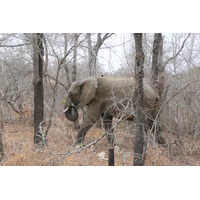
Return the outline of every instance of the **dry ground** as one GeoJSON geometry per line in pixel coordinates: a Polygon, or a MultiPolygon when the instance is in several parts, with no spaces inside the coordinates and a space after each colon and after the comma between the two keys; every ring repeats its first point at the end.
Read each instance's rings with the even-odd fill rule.
{"type": "MultiPolygon", "coordinates": [[[[60,121],[55,120],[53,125],[52,125],[48,135],[48,145],[43,148],[36,148],[33,144],[33,127],[22,122],[8,123],[4,124],[3,138],[4,150],[4,158],[0,165],[5,166],[108,166],[107,154],[108,148],[107,139],[104,138],[96,144],[82,151],[82,152],[73,154],[64,158],[63,154],[65,154],[77,150],[72,147],[73,139],[76,135],[76,131],[74,131],[70,122],[64,121],[65,125],[60,121]]],[[[163,133],[163,134],[167,140],[167,146],[161,146],[156,144],[152,138],[149,139],[150,143],[146,158],[145,165],[150,166],[155,165],[160,166],[165,165],[200,165],[200,140],[197,135],[195,138],[191,136],[182,137],[181,142],[176,139],[176,137],[169,133],[163,133]]],[[[117,127],[115,131],[116,138],[115,157],[115,166],[131,166],[133,162],[133,134],[130,133],[130,129],[126,123],[117,127]]],[[[101,128],[92,128],[86,136],[85,143],[88,144],[101,136],[104,132],[101,128]]]]}

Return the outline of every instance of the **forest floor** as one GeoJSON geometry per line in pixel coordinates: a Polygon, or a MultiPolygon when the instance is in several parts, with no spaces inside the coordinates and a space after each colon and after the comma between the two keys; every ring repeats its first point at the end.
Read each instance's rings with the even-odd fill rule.
{"type": "MultiPolygon", "coordinates": [[[[20,122],[4,123],[4,130],[2,134],[2,138],[4,147],[4,158],[0,165],[5,166],[108,166],[108,150],[109,146],[107,142],[107,138],[105,137],[95,144],[78,153],[67,154],[78,150],[72,147],[77,131],[74,131],[72,123],[66,121],[62,122],[58,120],[55,120],[49,131],[47,138],[48,138],[48,145],[42,148],[35,147],[33,143],[33,126],[20,122]]],[[[189,135],[181,138],[181,141],[176,139],[176,137],[170,133],[164,132],[161,134],[167,139],[167,145],[163,146],[159,145],[154,142],[153,135],[149,140],[149,146],[145,161],[145,166],[172,166],[195,165],[200,165],[200,138],[189,135]]],[[[119,125],[115,130],[116,143],[115,150],[115,166],[131,166],[133,163],[133,140],[134,134],[130,130],[127,125],[119,125]]],[[[85,144],[89,144],[98,138],[104,133],[103,129],[94,127],[87,133],[85,140],[85,144]]]]}

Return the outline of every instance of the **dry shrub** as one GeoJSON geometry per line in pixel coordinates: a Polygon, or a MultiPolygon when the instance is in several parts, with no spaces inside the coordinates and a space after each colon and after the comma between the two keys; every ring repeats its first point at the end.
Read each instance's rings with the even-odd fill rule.
{"type": "MultiPolygon", "coordinates": [[[[60,121],[55,119],[48,134],[48,145],[42,148],[36,148],[33,143],[33,127],[29,125],[20,123],[10,124],[5,122],[5,130],[3,134],[4,151],[5,155],[1,165],[6,166],[81,166],[108,166],[107,153],[109,147],[106,136],[95,145],[92,146],[79,153],[73,154],[65,158],[63,155],[67,153],[75,150],[72,146],[74,137],[76,136],[77,132],[73,130],[73,124],[67,121],[63,122],[66,129],[66,132],[63,128],[63,124],[60,121]],[[105,153],[105,159],[99,159],[98,153],[105,153]]],[[[150,144],[147,153],[145,165],[150,166],[155,165],[159,166],[164,165],[198,165],[200,156],[199,139],[194,140],[191,135],[182,139],[182,142],[177,140],[176,136],[167,132],[162,133],[167,140],[167,146],[163,147],[155,143],[153,134],[150,138],[150,144]]],[[[133,148],[134,132],[133,127],[129,126],[126,124],[120,124],[115,130],[116,143],[115,150],[115,166],[131,166],[133,163],[133,148]]],[[[98,138],[104,133],[103,129],[97,128],[93,127],[87,134],[85,140],[85,144],[92,142],[98,138]]]]}
{"type": "Polygon", "coordinates": [[[194,68],[187,72],[179,75],[170,76],[166,79],[166,83],[169,87],[167,93],[166,99],[170,99],[164,107],[162,113],[161,120],[163,125],[169,132],[174,133],[179,140],[179,137],[184,136],[188,134],[198,135],[200,132],[200,128],[198,124],[200,123],[200,116],[199,118],[200,110],[200,90],[199,92],[200,85],[200,81],[198,77],[200,72],[199,68],[194,68]]]}

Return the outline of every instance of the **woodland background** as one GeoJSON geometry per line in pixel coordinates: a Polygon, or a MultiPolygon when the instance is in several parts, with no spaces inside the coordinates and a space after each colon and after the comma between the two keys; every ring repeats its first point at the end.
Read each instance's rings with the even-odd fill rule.
{"type": "MultiPolygon", "coordinates": [[[[43,74],[44,92],[44,115],[49,141],[48,148],[42,151],[34,149],[33,140],[33,35],[29,33],[25,34],[19,33],[0,34],[0,92],[1,96],[0,115],[0,124],[5,156],[2,165],[106,165],[107,160],[106,153],[106,141],[102,140],[103,144],[99,144],[83,153],[85,156],[85,161],[82,155],[75,154],[63,159],[62,156],[71,150],[71,146],[75,139],[76,135],[76,131],[71,123],[64,118],[63,109],[68,90],[72,82],[83,79],[90,76],[133,76],[134,72],[135,46],[132,34],[94,33],[48,33],[44,34],[44,70],[43,74]],[[95,157],[92,163],[91,157],[95,157]]],[[[199,135],[200,131],[199,122],[200,111],[199,72],[200,34],[174,33],[163,34],[163,61],[165,68],[163,76],[165,77],[163,109],[160,118],[163,133],[167,140],[168,145],[164,148],[152,143],[149,149],[146,165],[199,165],[199,135]]],[[[117,155],[116,160],[119,160],[116,165],[131,165],[132,159],[133,137],[130,133],[131,125],[127,122],[123,122],[116,129],[116,135],[119,139],[116,149],[117,155]]],[[[147,77],[151,77],[151,68],[153,49],[154,34],[146,34],[143,35],[143,50],[145,55],[144,70],[147,77]]],[[[88,142],[91,142],[102,134],[102,129],[94,128],[88,136],[88,142]]]]}
{"type": "MultiPolygon", "coordinates": [[[[86,32],[114,32],[118,33],[123,32],[138,32],[189,33],[187,32],[199,33],[199,2],[195,0],[185,1],[161,1],[139,1],[135,2],[127,0],[123,1],[101,1],[101,3],[88,0],[84,1],[48,1],[29,1],[28,5],[26,1],[22,0],[16,1],[7,1],[1,2],[1,31],[5,33],[8,32],[45,32],[49,33],[58,32],[86,32]]],[[[11,199],[15,198],[26,199],[30,196],[38,199],[72,197],[76,199],[80,199],[109,198],[128,198],[132,197],[160,199],[160,197],[167,199],[174,197],[186,199],[194,197],[196,198],[199,194],[198,182],[199,178],[199,167],[120,167],[59,167],[1,167],[0,175],[1,177],[1,195],[5,199],[11,199]]],[[[33,143],[33,127],[28,125],[27,131],[21,123],[18,128],[16,123],[12,130],[9,123],[7,127],[7,133],[3,132],[4,145],[6,143],[11,147],[7,150],[10,154],[18,153],[16,161],[21,157],[23,161],[19,161],[19,165],[23,165],[24,159],[29,161],[25,163],[30,165],[30,159],[35,157],[30,155],[30,147],[33,143]],[[29,156],[23,156],[24,146],[29,156]],[[6,142],[4,137],[8,135],[8,131],[10,136],[6,142]],[[28,141],[27,145],[18,145],[23,143],[28,141]],[[21,136],[25,131],[25,138],[21,136]]],[[[195,140],[195,145],[191,143],[185,143],[186,149],[191,149],[191,145],[196,148],[198,147],[197,140],[195,140]]],[[[172,47],[168,47],[169,51],[165,51],[165,55],[172,56],[172,47]]],[[[167,40],[163,48],[167,48],[167,43],[171,44],[173,40],[167,40]]],[[[194,161],[194,155],[189,154],[189,160],[194,161]]],[[[11,158],[11,165],[16,165],[16,162],[11,158]]],[[[198,164],[198,158],[192,163],[192,165],[198,164]]],[[[158,148],[156,147],[155,155],[158,157],[158,148]]],[[[64,152],[66,149],[66,141],[64,141],[64,152]]],[[[170,156],[168,148],[165,155],[170,156]]],[[[169,159],[165,159],[165,163],[170,163],[169,159]]],[[[41,151],[36,160],[42,156],[41,151]]],[[[183,62],[184,58],[176,57],[183,62]]],[[[44,161],[44,166],[47,162],[42,159],[38,162],[44,161]]],[[[59,136],[57,141],[62,142],[59,136]]],[[[197,52],[195,64],[198,58],[197,52]]],[[[49,155],[47,151],[45,158],[49,155]]],[[[6,125],[4,122],[4,132],[6,125]]],[[[198,39],[195,43],[198,45],[198,39]]],[[[174,148],[176,144],[171,145],[174,148]]],[[[171,140],[175,141],[176,137],[171,140]]]]}

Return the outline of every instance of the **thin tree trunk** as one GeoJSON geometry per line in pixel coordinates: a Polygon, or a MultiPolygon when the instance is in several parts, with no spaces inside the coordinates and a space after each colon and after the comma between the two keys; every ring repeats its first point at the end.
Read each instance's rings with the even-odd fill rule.
{"type": "Polygon", "coordinates": [[[76,33],[74,33],[74,46],[73,57],[73,61],[72,76],[72,82],[75,82],[77,79],[77,49],[78,39],[79,35],[76,33]]]}
{"type": "Polygon", "coordinates": [[[88,47],[88,60],[89,72],[89,76],[93,76],[93,70],[94,60],[94,56],[92,44],[91,39],[91,33],[87,33],[87,37],[88,47]]]}
{"type": "Polygon", "coordinates": [[[105,33],[102,37],[102,33],[98,33],[97,36],[97,40],[95,45],[93,46],[92,47],[91,33],[87,33],[88,49],[88,59],[89,71],[89,75],[92,76],[96,76],[97,74],[97,59],[98,53],[101,47],[105,41],[107,39],[113,35],[113,33],[105,33]]]}
{"type": "MultiPolygon", "coordinates": [[[[73,62],[72,77],[72,83],[76,81],[77,79],[77,49],[79,34],[75,33],[74,34],[74,45],[73,58],[73,62]]],[[[75,129],[79,129],[80,127],[78,119],[75,121],[74,122],[74,127],[75,129]]]]}
{"type": "Polygon", "coordinates": [[[153,48],[152,65],[151,72],[152,70],[152,75],[151,79],[153,84],[159,91],[160,97],[163,91],[164,85],[164,77],[163,72],[164,74],[163,57],[163,41],[162,34],[160,33],[155,33],[154,35],[153,48]]]}
{"type": "MultiPolygon", "coordinates": [[[[65,67],[66,77],[66,81],[68,88],[68,90],[71,84],[70,81],[69,70],[68,66],[66,62],[66,57],[64,61],[63,61],[65,66],[64,69],[65,67]]],[[[67,44],[68,40],[67,42],[68,38],[67,33],[64,33],[64,42],[65,40],[64,44],[65,42],[64,51],[64,55],[67,55],[67,51],[68,45],[67,44]]]]}
{"type": "Polygon", "coordinates": [[[3,111],[3,102],[1,102],[0,109],[0,130],[3,130],[4,128],[4,124],[3,111]]]}
{"type": "Polygon", "coordinates": [[[33,38],[34,40],[33,44],[34,52],[34,58],[33,62],[34,68],[34,78],[33,82],[34,86],[34,142],[35,144],[39,144],[41,141],[43,145],[45,141],[45,136],[43,133],[42,128],[44,116],[44,104],[43,99],[44,101],[43,82],[43,58],[44,54],[43,39],[43,33],[36,33],[38,34],[33,34],[33,38]]]}
{"type": "Polygon", "coordinates": [[[1,128],[0,131],[0,163],[2,161],[3,157],[3,146],[2,139],[1,128]]]}
{"type": "MultiPolygon", "coordinates": [[[[158,94],[159,92],[160,99],[158,99],[154,107],[154,111],[153,115],[154,119],[156,115],[158,110],[160,109],[160,105],[161,105],[164,99],[163,100],[163,95],[165,79],[164,74],[163,55],[163,41],[162,34],[160,33],[156,33],[154,34],[153,49],[152,63],[151,74],[152,72],[151,80],[154,86],[158,89],[158,94]]],[[[166,142],[166,141],[161,135],[161,127],[159,126],[159,122],[157,122],[155,128],[154,126],[154,131],[156,135],[156,139],[159,144],[165,144],[166,142]]]]}
{"type": "Polygon", "coordinates": [[[2,161],[3,157],[3,147],[2,136],[2,132],[4,128],[3,123],[3,105],[1,101],[0,112],[0,163],[2,161]]]}
{"type": "MultiPolygon", "coordinates": [[[[45,53],[46,51],[45,58],[45,63],[43,73],[46,75],[48,75],[48,62],[49,64],[48,60],[49,62],[48,53],[48,48],[45,36],[44,34],[44,40],[43,38],[45,53]]],[[[46,85],[47,83],[47,76],[43,76],[45,77],[44,83],[45,82],[46,85]]]]}
{"type": "Polygon", "coordinates": [[[138,166],[143,166],[144,164],[144,157],[143,153],[144,149],[144,135],[145,131],[144,124],[144,115],[142,109],[141,110],[143,103],[143,82],[144,74],[143,70],[144,64],[144,55],[142,47],[142,38],[143,34],[141,33],[136,33],[134,34],[135,44],[136,55],[135,60],[135,82],[136,80],[135,87],[135,99],[136,105],[135,109],[136,115],[135,122],[136,120],[136,134],[135,138],[134,155],[134,160],[133,165],[138,166]]]}

